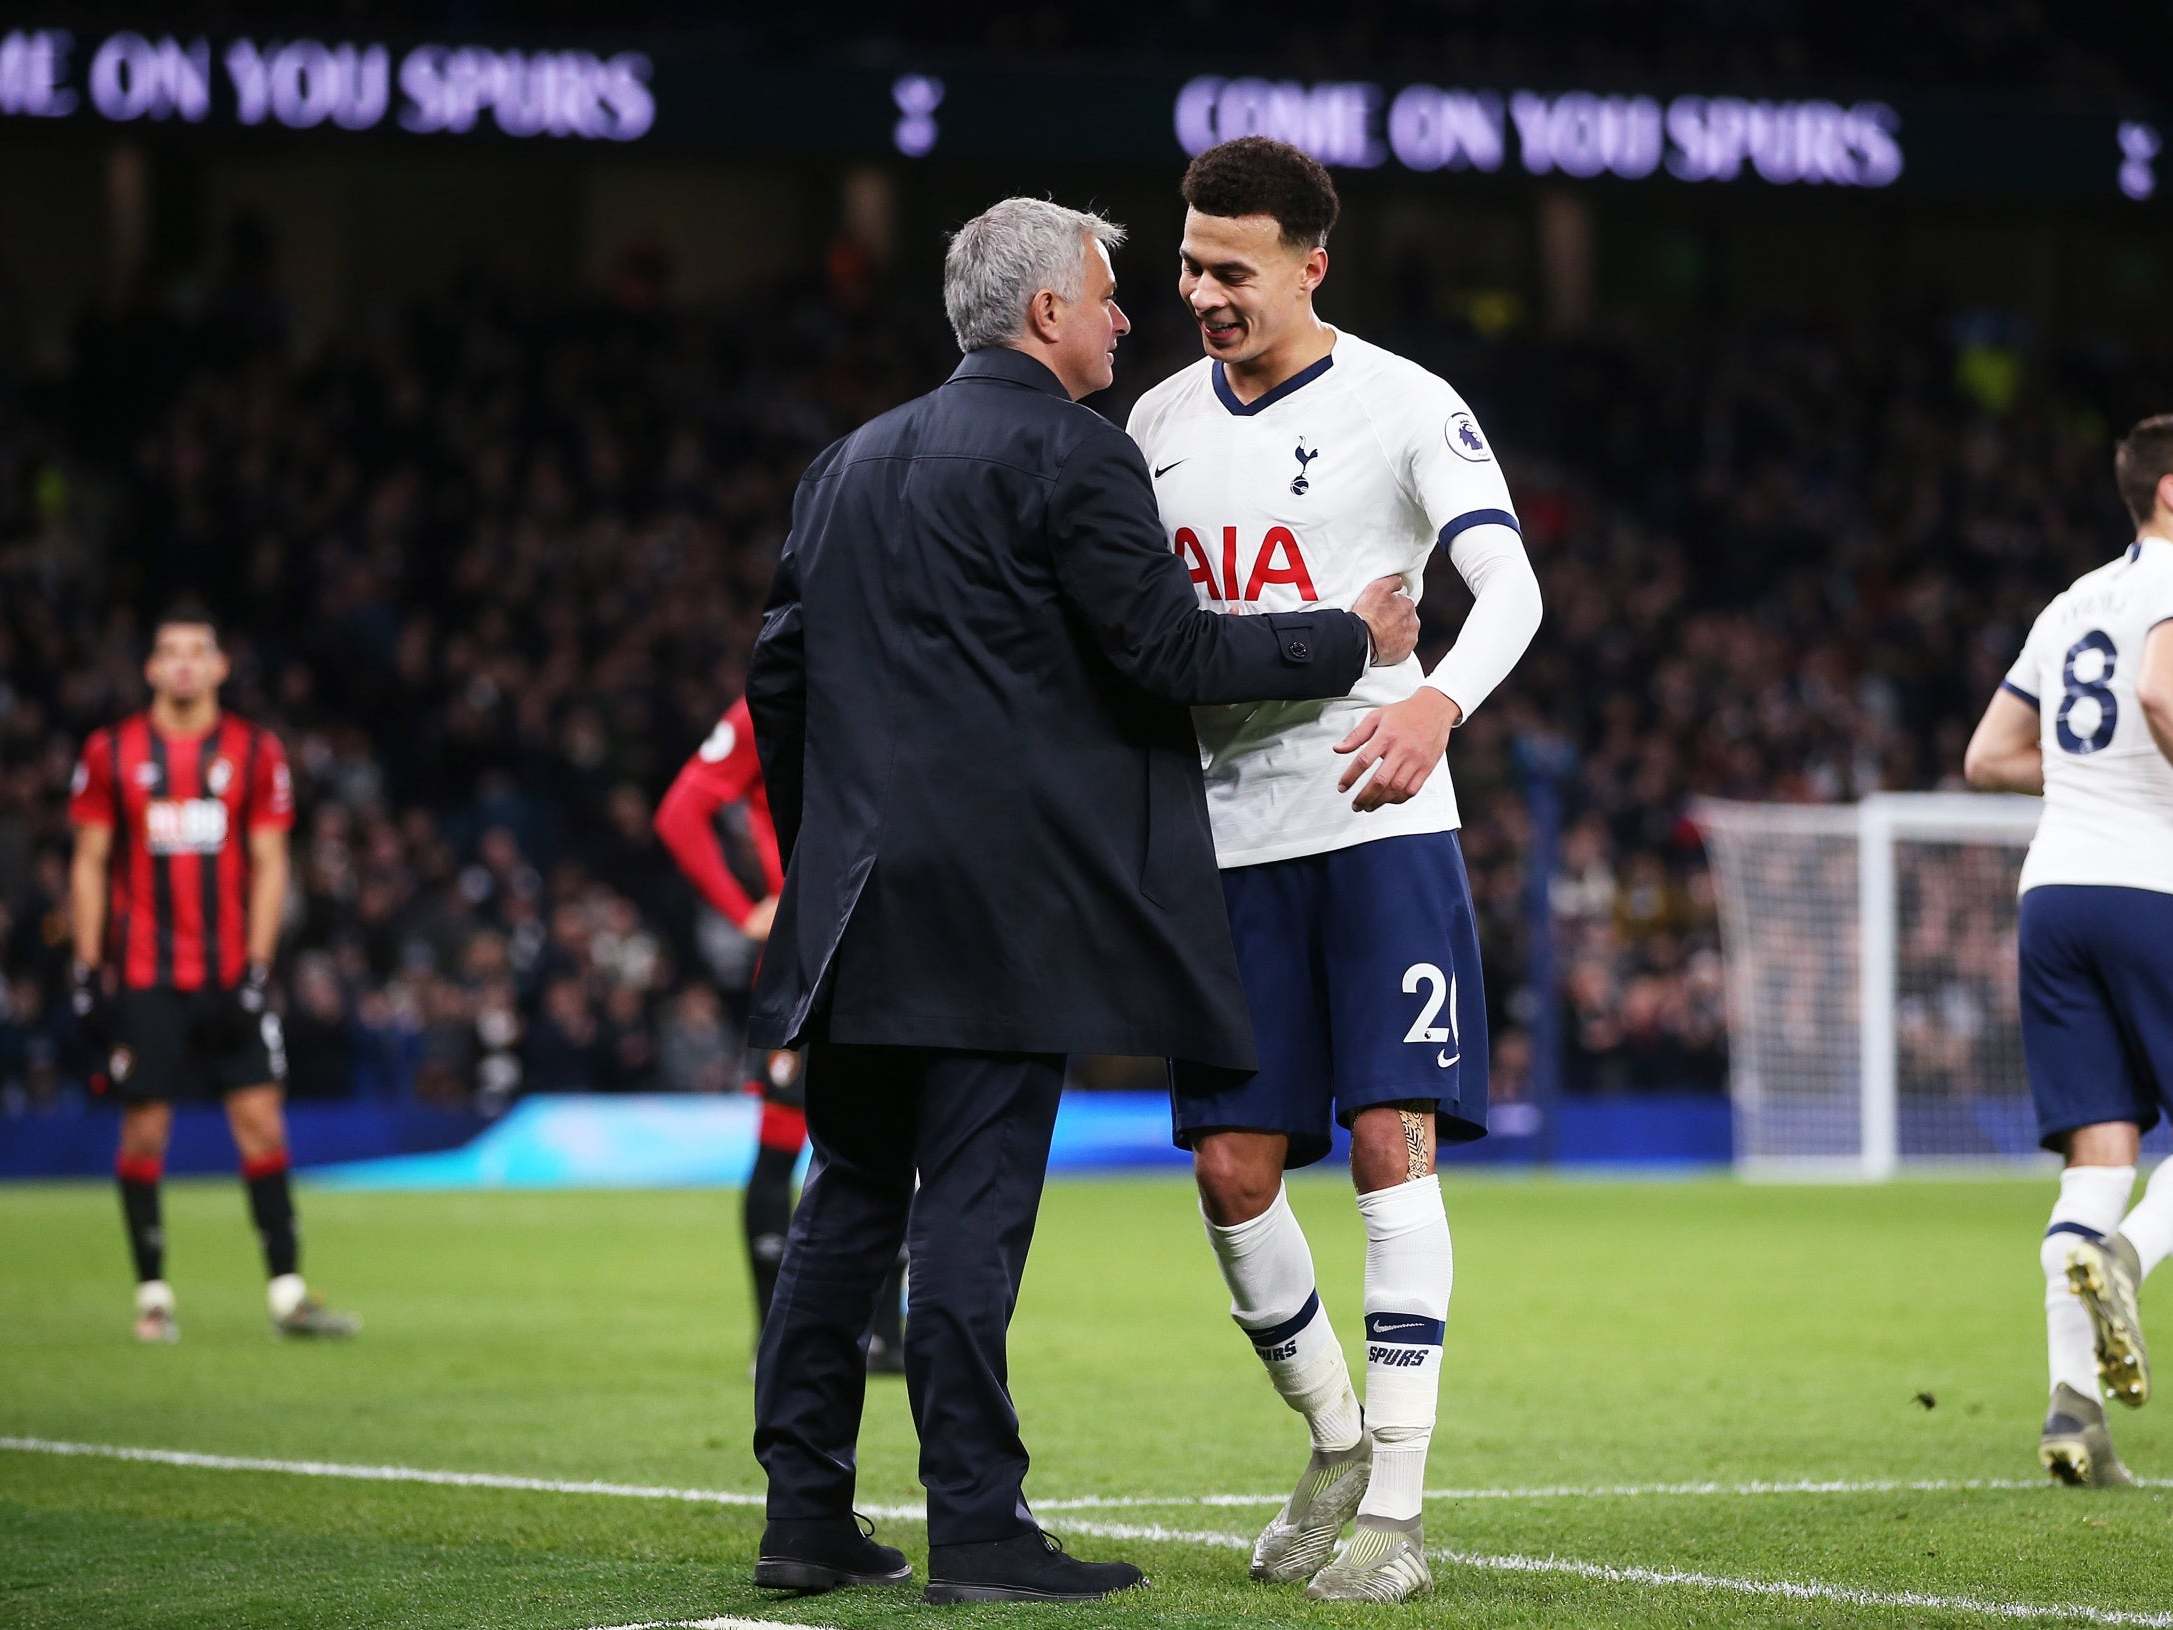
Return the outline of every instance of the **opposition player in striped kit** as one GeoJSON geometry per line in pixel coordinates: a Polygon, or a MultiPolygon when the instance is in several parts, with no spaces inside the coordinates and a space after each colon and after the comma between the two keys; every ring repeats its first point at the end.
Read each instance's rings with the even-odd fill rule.
{"type": "Polygon", "coordinates": [[[1179,1063],[1171,1073],[1177,1140],[1193,1150],[1203,1213],[1239,1322],[1284,1400],[1306,1418],[1313,1452],[1294,1492],[1254,1546],[1254,1577],[1308,1583],[1314,1599],[1399,1600],[1429,1587],[1420,1518],[1427,1452],[1435,1421],[1453,1260],[1434,1146],[1485,1135],[1487,1040],[1478,945],[1445,752],[1450,733],[1510,671],[1540,622],[1540,595],[1499,464],[1470,410],[1447,384],[1417,365],[1323,322],[1312,309],[1339,204],[1328,172],[1293,146],[1253,136],[1208,149],[1187,170],[1179,290],[1201,333],[1204,357],[1143,396],[1128,425],[1146,456],[1167,533],[1207,606],[1237,614],[1348,604],[1371,579],[1399,574],[1416,597],[1429,556],[1444,550],[1477,599],[1454,646],[1430,673],[1414,659],[1367,669],[1347,699],[1194,709],[1216,850],[1262,1069],[1237,1080],[1179,1063]],[[1282,1171],[1323,1157],[1334,1118],[1352,1131],[1352,1171],[1365,1228],[1366,1394],[1362,1411],[1316,1284],[1308,1244],[1283,1191],[1282,1171]]]}
{"type": "Polygon", "coordinates": [[[275,1330],[286,1336],[345,1337],[359,1321],[331,1311],[309,1293],[302,1277],[283,1108],[284,1048],[269,986],[287,883],[293,798],[287,763],[275,735],[219,708],[218,692],[229,670],[209,612],[185,603],[159,618],[145,672],[153,697],[148,709],[90,736],[73,777],[70,814],[76,836],[71,887],[75,959],[72,1001],[79,1027],[98,1053],[123,1112],[116,1174],[137,1278],[135,1336],[146,1342],[178,1340],[175,1296],[165,1276],[160,1184],[176,1099],[211,1090],[222,1095],[269,1278],[266,1301],[275,1330]]]}
{"type": "MultiPolygon", "coordinates": [[[[653,826],[683,872],[713,909],[758,944],[767,940],[783,881],[783,869],[746,703],[735,701],[681,769],[659,805],[653,826]],[[748,894],[729,862],[717,822],[732,807],[740,805],[765,891],[759,902],[748,894]]],[[[749,1048],[746,1064],[746,1090],[762,1099],[756,1156],[744,1192],[743,1219],[759,1332],[772,1300],[792,1211],[792,1177],[807,1138],[802,1055],[792,1050],[749,1048]]],[[[901,1315],[904,1268],[902,1260],[880,1294],[866,1359],[872,1373],[903,1374],[901,1315]]]]}
{"type": "Polygon", "coordinates": [[[1968,745],[1964,771],[1972,787],[2043,794],[2044,810],[2021,872],[2018,926],[2024,1055],[2043,1145],[2064,1157],[2060,1191],[2041,1245],[2051,1394],[2038,1453],[2056,1480],[2081,1487],[2132,1483],[2111,1444],[2098,1388],[2132,1408],[2149,1401],[2150,1375],[2138,1304],[2140,1282],[2173,1252],[2173,1161],[2163,1162],[2130,1208],[2141,1137],[2173,1103],[2173,414],[2138,423],[2117,447],[2114,480],[2138,534],[2117,558],[2080,578],[2043,610],[1968,745]]]}

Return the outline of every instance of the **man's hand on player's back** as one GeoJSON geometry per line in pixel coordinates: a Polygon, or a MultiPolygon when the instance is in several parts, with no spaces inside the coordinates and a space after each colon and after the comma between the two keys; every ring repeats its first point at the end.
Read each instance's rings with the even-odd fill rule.
{"type": "Polygon", "coordinates": [[[757,944],[765,944],[770,936],[777,910],[779,897],[773,894],[753,905],[744,921],[739,926],[740,933],[757,944]]]}
{"type": "Polygon", "coordinates": [[[1370,583],[1350,609],[1366,623],[1373,639],[1373,666],[1388,666],[1403,662],[1415,649],[1420,628],[1415,605],[1399,576],[1389,574],[1370,583]]]}

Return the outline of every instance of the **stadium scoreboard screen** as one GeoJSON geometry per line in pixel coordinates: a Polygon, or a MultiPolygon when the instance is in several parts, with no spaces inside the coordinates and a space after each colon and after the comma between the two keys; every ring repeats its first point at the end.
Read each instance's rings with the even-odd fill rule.
{"type": "Polygon", "coordinates": [[[1028,75],[979,63],[929,63],[905,71],[753,65],[718,43],[621,41],[558,45],[121,31],[80,36],[62,27],[18,27],[0,35],[0,131],[18,121],[255,132],[616,145],[731,156],[783,153],[1002,161],[1151,163],[1173,161],[1235,136],[1266,133],[1295,143],[1334,167],[1422,176],[1500,176],[1663,186],[1806,188],[2141,205],[2160,199],[2164,124],[2149,110],[2078,109],[1978,94],[1747,96],[1708,87],[1649,92],[1354,80],[1312,82],[1200,71],[1107,70],[1028,75]]]}

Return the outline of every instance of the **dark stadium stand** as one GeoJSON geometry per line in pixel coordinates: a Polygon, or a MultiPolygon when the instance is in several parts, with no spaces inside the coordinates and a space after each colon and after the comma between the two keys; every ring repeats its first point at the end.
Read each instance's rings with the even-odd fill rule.
{"type": "MultiPolygon", "coordinates": [[[[64,788],[82,734],[138,701],[144,606],[185,585],[219,598],[238,663],[229,703],[284,733],[300,787],[297,914],[284,953],[298,1093],[466,1102],[562,1088],[716,1090],[731,1083],[745,946],[709,929],[648,831],[652,802],[737,686],[799,468],[836,432],[940,378],[952,354],[931,313],[839,281],[845,259],[717,311],[667,314],[634,278],[590,303],[536,308],[477,275],[432,302],[360,325],[318,353],[297,356],[243,232],[224,280],[193,308],[152,300],[84,317],[63,374],[0,376],[0,1107],[30,1114],[80,1091],[62,1011],[64,788]]],[[[1965,733],[2044,595],[2125,539],[2106,467],[2111,434],[2164,397],[2164,383],[2104,346],[2060,350],[1988,317],[1932,314],[1892,328],[1737,323],[1698,336],[1477,339],[1414,300],[1378,339],[1455,379],[1501,444],[1548,600],[1540,643],[1454,745],[1498,1038],[1497,1097],[1532,1090],[1533,936],[1550,934],[1561,994],[1559,1080],[1535,1085],[1598,1092],[1723,1087],[1725,1045],[1711,887],[1683,807],[1692,793],[1824,800],[1953,783],[1965,733]],[[1521,743],[1564,742],[1572,763],[1544,913],[1533,909],[1521,743]]],[[[1150,320],[1105,411],[1187,359],[1187,336],[1150,320]]],[[[1436,571],[1427,625],[1437,651],[1468,603],[1452,572],[1436,571]]]]}

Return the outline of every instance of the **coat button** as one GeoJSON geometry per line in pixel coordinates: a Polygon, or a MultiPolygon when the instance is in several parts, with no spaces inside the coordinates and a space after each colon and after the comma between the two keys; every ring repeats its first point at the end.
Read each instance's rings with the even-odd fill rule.
{"type": "Polygon", "coordinates": [[[1302,640],[1292,640],[1286,649],[1290,658],[1296,661],[1305,661],[1310,659],[1310,649],[1308,644],[1302,640]]]}

